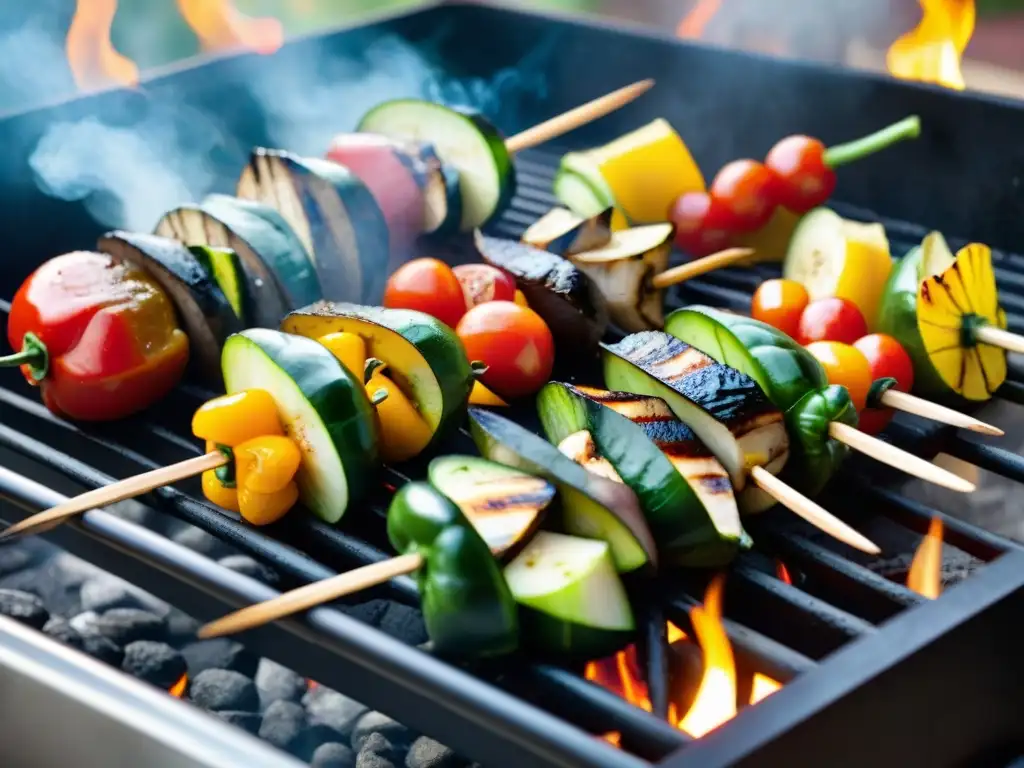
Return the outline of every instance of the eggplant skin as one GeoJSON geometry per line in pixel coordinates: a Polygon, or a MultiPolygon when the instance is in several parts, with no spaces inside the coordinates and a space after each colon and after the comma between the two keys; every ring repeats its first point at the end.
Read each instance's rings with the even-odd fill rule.
{"type": "Polygon", "coordinates": [[[555,254],[514,241],[484,236],[478,230],[475,234],[475,244],[483,260],[512,274],[530,306],[545,320],[559,345],[565,350],[594,349],[608,327],[608,309],[603,297],[586,276],[569,261],[555,254]]]}
{"type": "Polygon", "coordinates": [[[703,352],[661,331],[645,331],[628,336],[618,343],[609,347],[614,353],[628,360],[701,407],[718,421],[726,425],[737,438],[771,422],[782,421],[782,414],[770,401],[754,380],[733,368],[717,362],[703,352]]]}

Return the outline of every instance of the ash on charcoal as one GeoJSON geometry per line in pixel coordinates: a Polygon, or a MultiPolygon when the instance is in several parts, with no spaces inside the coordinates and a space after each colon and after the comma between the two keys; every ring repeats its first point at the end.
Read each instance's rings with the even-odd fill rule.
{"type": "Polygon", "coordinates": [[[69,620],[70,625],[78,632],[83,635],[96,635],[100,633],[97,624],[99,620],[99,615],[93,611],[85,611],[71,617],[69,620]]]}
{"type": "Polygon", "coordinates": [[[189,688],[189,698],[200,707],[215,711],[224,710],[254,712],[258,710],[259,700],[255,685],[251,679],[235,671],[223,669],[207,669],[192,677],[189,688]]]}
{"type": "Polygon", "coordinates": [[[8,589],[0,589],[0,614],[7,616],[37,629],[42,629],[49,619],[49,614],[40,598],[34,594],[26,592],[8,589]]]}
{"type": "Polygon", "coordinates": [[[37,595],[51,613],[66,616],[78,613],[81,609],[79,592],[82,582],[102,572],[92,566],[63,552],[58,552],[40,564],[0,578],[0,588],[19,590],[37,595]]]}
{"type": "Polygon", "coordinates": [[[229,711],[216,711],[212,713],[226,722],[241,728],[254,735],[258,734],[262,721],[262,717],[259,713],[228,710],[229,711]]]}
{"type": "Polygon", "coordinates": [[[467,765],[467,761],[459,757],[453,750],[426,736],[422,736],[414,741],[410,747],[405,760],[406,768],[463,768],[467,765]]]}
{"type": "Polygon", "coordinates": [[[275,746],[298,756],[302,746],[300,743],[306,727],[306,713],[304,708],[296,702],[282,701],[276,701],[271,704],[263,714],[263,719],[259,732],[259,736],[275,746]]]}
{"type": "Polygon", "coordinates": [[[371,711],[360,717],[356,723],[351,736],[351,744],[354,749],[361,751],[369,738],[374,735],[378,735],[384,738],[392,744],[402,748],[407,748],[416,737],[410,730],[393,719],[379,712],[371,711]]]}
{"type": "Polygon", "coordinates": [[[255,675],[260,658],[246,649],[240,644],[228,638],[216,638],[207,640],[201,640],[184,646],[181,650],[188,666],[189,675],[194,676],[208,669],[225,669],[238,672],[250,678],[255,675]]]}
{"type": "Polygon", "coordinates": [[[131,608],[116,608],[103,612],[95,622],[96,631],[122,647],[139,640],[166,641],[166,627],[163,619],[149,611],[131,608]]]}
{"type": "Polygon", "coordinates": [[[367,712],[367,708],[360,703],[335,691],[318,685],[304,696],[302,701],[306,708],[310,722],[316,724],[323,724],[340,733],[343,741],[350,741],[353,732],[359,719],[367,712]]]}
{"type": "Polygon", "coordinates": [[[186,664],[181,654],[165,643],[143,640],[131,643],[124,648],[124,656],[121,667],[123,671],[164,690],[168,690],[186,674],[186,664]]]}
{"type": "Polygon", "coordinates": [[[355,753],[346,745],[338,742],[328,742],[320,745],[313,754],[311,764],[312,768],[353,768],[356,761],[355,753]]]}
{"type": "Polygon", "coordinates": [[[174,541],[195,551],[211,559],[218,560],[231,555],[238,554],[237,550],[231,547],[215,536],[195,526],[189,526],[173,535],[174,541]]]}
{"type": "Polygon", "coordinates": [[[279,576],[274,570],[246,555],[230,555],[220,559],[218,563],[227,568],[272,586],[279,582],[279,576]]]}
{"type": "Polygon", "coordinates": [[[77,615],[66,621],[58,617],[52,618],[43,631],[48,633],[53,632],[54,637],[82,650],[94,658],[116,667],[120,667],[123,657],[123,651],[120,646],[98,632],[97,625],[99,618],[95,612],[89,611],[77,615]],[[73,640],[76,635],[78,640],[73,640]]]}
{"type": "Polygon", "coordinates": [[[55,616],[50,618],[42,628],[43,633],[55,640],[69,646],[79,650],[84,650],[84,645],[82,635],[65,619],[59,616],[55,616]]]}
{"type": "Polygon", "coordinates": [[[254,677],[262,704],[264,708],[273,702],[281,700],[296,702],[301,700],[307,689],[307,683],[305,679],[293,671],[267,658],[262,658],[254,677]]]}
{"type": "Polygon", "coordinates": [[[356,763],[356,768],[385,768],[401,765],[401,755],[399,750],[384,736],[380,733],[371,733],[365,740],[358,752],[356,763]]]}
{"type": "Polygon", "coordinates": [[[85,581],[81,586],[80,598],[82,610],[90,610],[100,613],[117,608],[123,608],[146,609],[147,607],[138,592],[132,590],[128,584],[117,579],[107,576],[102,576],[85,581]]]}

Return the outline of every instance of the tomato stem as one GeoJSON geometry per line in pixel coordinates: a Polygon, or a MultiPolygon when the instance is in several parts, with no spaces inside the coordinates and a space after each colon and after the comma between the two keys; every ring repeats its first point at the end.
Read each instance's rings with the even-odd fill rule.
{"type": "Polygon", "coordinates": [[[0,367],[16,367],[24,365],[28,366],[32,378],[37,382],[43,379],[47,375],[49,364],[49,357],[46,345],[34,334],[27,332],[23,338],[22,348],[19,352],[0,358],[0,367]]]}
{"type": "Polygon", "coordinates": [[[861,159],[877,152],[903,140],[914,139],[920,135],[920,119],[916,114],[860,139],[828,148],[824,154],[824,164],[833,169],[861,159]]]}

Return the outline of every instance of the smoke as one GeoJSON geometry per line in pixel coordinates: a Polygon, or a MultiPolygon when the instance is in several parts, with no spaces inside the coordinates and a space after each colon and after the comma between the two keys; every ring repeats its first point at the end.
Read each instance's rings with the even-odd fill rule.
{"type": "MultiPolygon", "coordinates": [[[[45,194],[69,201],[81,200],[91,215],[103,226],[149,232],[167,209],[200,198],[218,186],[233,188],[234,179],[217,178],[224,173],[211,160],[211,153],[228,148],[234,157],[244,158],[250,148],[237,146],[236,136],[246,135],[245,126],[231,123],[246,117],[226,107],[222,116],[188,105],[188,95],[161,84],[160,89],[102,101],[116,106],[115,113],[133,109],[132,115],[107,114],[49,125],[29,159],[38,186],[45,194]],[[145,101],[142,118],[135,116],[134,103],[145,101]]],[[[555,52],[553,39],[533,49],[518,65],[485,78],[457,78],[447,73],[438,54],[443,36],[437,36],[436,43],[416,48],[398,37],[378,38],[362,49],[357,43],[368,35],[355,35],[344,44],[321,45],[299,42],[267,60],[254,58],[246,87],[265,113],[266,133],[273,145],[311,156],[324,153],[334,133],[353,129],[364,112],[388,98],[415,97],[473,107],[495,120],[507,133],[519,129],[526,101],[544,97],[547,81],[542,73],[555,52]]]]}

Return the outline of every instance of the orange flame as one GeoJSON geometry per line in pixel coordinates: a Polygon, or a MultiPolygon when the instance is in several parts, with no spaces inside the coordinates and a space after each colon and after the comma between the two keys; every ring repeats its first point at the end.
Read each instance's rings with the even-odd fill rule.
{"type": "Polygon", "coordinates": [[[952,89],[963,90],[966,86],[961,69],[962,57],[974,31],[976,11],[974,0],[918,0],[922,10],[922,18],[917,27],[894,42],[887,52],[887,68],[892,75],[902,79],[933,83],[952,89]]]}
{"type": "Polygon", "coordinates": [[[188,682],[188,678],[187,674],[183,674],[181,678],[173,685],[168,689],[168,693],[175,698],[182,698],[186,690],[188,682]]]}
{"type": "Polygon", "coordinates": [[[111,29],[117,6],[117,0],[77,0],[76,8],[66,38],[66,53],[70,69],[79,90],[93,90],[114,86],[132,86],[138,83],[139,71],[135,63],[115,50],[111,41],[111,29]]]}
{"type": "Polygon", "coordinates": [[[777,560],[776,563],[776,574],[778,579],[786,584],[790,585],[794,584],[792,578],[784,562],[777,560]]]}
{"type": "Polygon", "coordinates": [[[721,7],[721,0],[697,0],[696,6],[678,23],[676,33],[678,37],[696,39],[701,37],[711,20],[721,7]]]}
{"type": "Polygon", "coordinates": [[[750,701],[751,704],[756,704],[782,687],[781,683],[767,676],[760,673],[754,673],[750,701]]]}
{"type": "Polygon", "coordinates": [[[698,738],[736,715],[736,672],[732,649],[721,621],[724,577],[720,574],[711,581],[706,592],[704,605],[691,608],[691,619],[704,656],[704,673],[696,697],[689,711],[679,724],[679,728],[698,738]]]}
{"type": "Polygon", "coordinates": [[[916,551],[907,576],[907,584],[908,588],[930,599],[936,599],[941,593],[941,573],[943,534],[943,525],[941,519],[937,517],[933,517],[929,525],[928,532],[919,545],[916,551]]]}
{"type": "Polygon", "coordinates": [[[243,48],[263,54],[273,53],[283,45],[283,28],[278,20],[271,18],[250,18],[238,11],[230,0],[177,0],[178,7],[184,19],[196,34],[204,50],[218,50],[232,48],[243,48]]]}

